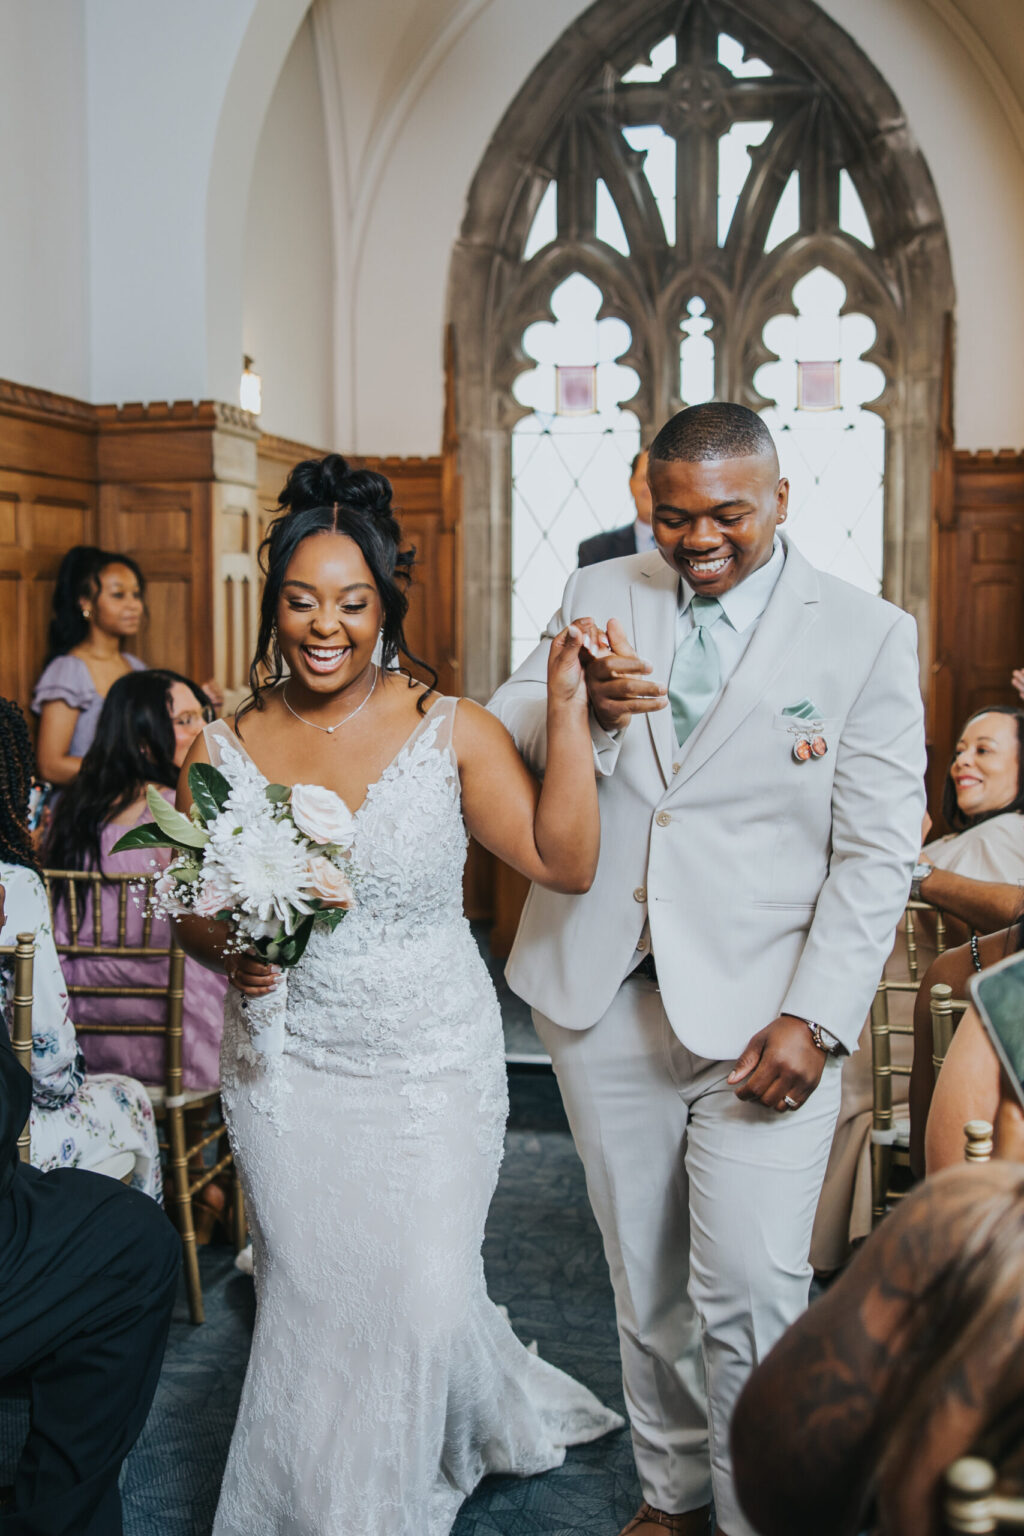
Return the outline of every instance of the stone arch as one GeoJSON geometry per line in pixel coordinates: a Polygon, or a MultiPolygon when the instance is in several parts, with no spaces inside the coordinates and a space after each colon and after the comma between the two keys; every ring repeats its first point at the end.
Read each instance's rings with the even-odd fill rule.
{"type": "MultiPolygon", "coordinates": [[[[820,260],[848,285],[847,308],[862,308],[878,326],[873,359],[883,362],[890,384],[875,406],[887,427],[885,595],[917,616],[924,647],[928,635],[930,487],[938,420],[944,315],[953,307],[954,289],[944,224],[932,178],[890,87],[858,45],[811,0],[683,0],[596,0],[552,47],[511,104],[477,168],[450,270],[448,314],[455,333],[458,418],[464,486],[465,625],[476,641],[466,660],[466,692],[484,698],[506,673],[509,625],[509,432],[520,411],[510,395],[511,382],[525,364],[519,344],[525,323],[546,316],[550,290],[570,270],[580,270],[602,286],[606,313],[624,318],[634,330],[627,362],[641,371],[641,388],[630,405],[649,433],[677,403],[664,361],[666,312],[687,290],[729,295],[719,392],[760,405],[751,382],[764,315],[785,309],[794,282],[820,260]],[[852,177],[876,235],[876,250],[859,254],[818,215],[814,226],[762,256],[764,228],[788,165],[782,127],[762,156],[752,152],[752,173],[725,246],[712,252],[686,243],[681,216],[677,249],[643,251],[648,265],[660,263],[658,278],[645,293],[634,263],[595,241],[579,201],[561,217],[557,244],[524,264],[522,248],[544,190],[570,160],[600,164],[605,119],[618,126],[609,105],[621,73],[671,31],[688,37],[719,26],[804,92],[803,116],[787,119],[792,149],[811,128],[823,164],[831,144],[852,177]]],[[[681,60],[672,85],[678,98],[659,111],[715,110],[715,66],[702,72],[697,41],[692,59],[681,60]]],[[[642,187],[620,155],[621,211],[632,251],[649,214],[642,187]]]]}

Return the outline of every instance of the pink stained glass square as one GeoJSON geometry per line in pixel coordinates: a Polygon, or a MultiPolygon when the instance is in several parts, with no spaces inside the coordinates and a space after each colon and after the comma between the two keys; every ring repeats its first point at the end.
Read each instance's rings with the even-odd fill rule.
{"type": "Polygon", "coordinates": [[[797,409],[807,411],[828,411],[840,408],[840,365],[838,361],[797,361],[797,409]]]}
{"type": "Polygon", "coordinates": [[[582,416],[597,413],[597,372],[596,365],[556,365],[556,414],[560,416],[582,416]]]}

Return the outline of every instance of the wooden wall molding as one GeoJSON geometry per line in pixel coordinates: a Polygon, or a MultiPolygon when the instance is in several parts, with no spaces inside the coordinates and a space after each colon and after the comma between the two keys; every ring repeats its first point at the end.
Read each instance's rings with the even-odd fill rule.
{"type": "Polygon", "coordinates": [[[929,805],[936,824],[945,774],[959,730],[968,716],[987,705],[1016,705],[1020,702],[1010,683],[1011,670],[1024,664],[1024,452],[1005,450],[951,453],[951,484],[945,500],[937,505],[933,531],[934,653],[928,697],[929,748],[929,805]]]}

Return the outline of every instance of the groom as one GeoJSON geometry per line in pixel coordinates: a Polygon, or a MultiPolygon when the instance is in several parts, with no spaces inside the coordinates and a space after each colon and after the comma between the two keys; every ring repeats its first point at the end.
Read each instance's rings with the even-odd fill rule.
{"type": "MultiPolygon", "coordinates": [[[[753,1536],[733,1493],[729,1447],[730,1413],[748,1374],[808,1303],[810,1233],[839,1103],[841,1053],[854,1048],[911,882],[924,804],[924,740],[913,620],[892,606],[812,567],[780,533],[789,497],[770,434],[757,416],[738,404],[712,403],[683,410],[654,439],[649,468],[656,549],[575,572],[548,633],[589,617],[608,635],[587,667],[602,821],[600,869],[588,894],[565,896],[532,887],[506,973],[513,989],[533,1006],[535,1024],[554,1064],[611,1270],[635,1457],[646,1503],[625,1529],[632,1536],[706,1536],[713,1496],[719,1536],[753,1536]]],[[[544,642],[490,702],[532,766],[544,769],[544,642]]]]}

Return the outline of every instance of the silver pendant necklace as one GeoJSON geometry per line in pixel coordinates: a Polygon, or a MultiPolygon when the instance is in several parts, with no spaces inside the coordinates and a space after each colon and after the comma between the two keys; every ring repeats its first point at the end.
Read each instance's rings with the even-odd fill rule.
{"type": "Polygon", "coordinates": [[[331,727],[322,726],[303,717],[292,707],[287,698],[286,687],[282,689],[282,698],[289,712],[300,722],[329,735],[333,734],[344,725],[353,720],[367,704],[375,689],[378,674],[378,670],[375,666],[371,686],[365,697],[355,710],[331,727]]]}

